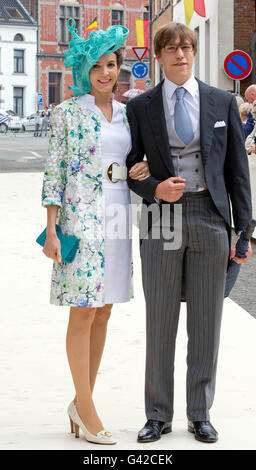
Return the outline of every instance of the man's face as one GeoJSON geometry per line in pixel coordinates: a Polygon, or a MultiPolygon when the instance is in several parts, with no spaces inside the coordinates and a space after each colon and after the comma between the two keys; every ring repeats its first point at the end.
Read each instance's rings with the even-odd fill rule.
{"type": "Polygon", "coordinates": [[[245,96],[247,101],[251,104],[256,100],[256,86],[255,89],[253,88],[246,91],[245,96]]]}
{"type": "Polygon", "coordinates": [[[195,54],[191,43],[189,39],[186,39],[184,43],[181,43],[179,35],[175,40],[165,46],[161,51],[160,55],[156,57],[159,63],[163,66],[163,70],[166,77],[171,81],[179,85],[183,84],[191,77],[195,54]]]}

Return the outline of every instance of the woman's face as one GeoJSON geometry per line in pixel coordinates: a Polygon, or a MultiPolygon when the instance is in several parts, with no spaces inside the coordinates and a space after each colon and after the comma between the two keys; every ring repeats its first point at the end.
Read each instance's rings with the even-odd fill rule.
{"type": "Polygon", "coordinates": [[[117,66],[117,57],[115,53],[111,53],[109,54],[103,55],[99,58],[98,62],[91,67],[90,71],[91,93],[99,92],[102,93],[112,93],[113,87],[117,80],[121,68],[117,66]]]}

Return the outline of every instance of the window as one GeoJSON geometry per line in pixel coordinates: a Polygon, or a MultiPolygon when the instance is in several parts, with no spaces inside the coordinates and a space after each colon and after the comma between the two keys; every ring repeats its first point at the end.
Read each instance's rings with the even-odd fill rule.
{"type": "Polygon", "coordinates": [[[130,72],[122,69],[121,68],[120,73],[118,77],[118,82],[121,83],[129,83],[130,81],[130,72]]]}
{"type": "Polygon", "coordinates": [[[121,10],[112,10],[112,25],[123,25],[123,11],[121,10]]]}
{"type": "Polygon", "coordinates": [[[147,5],[145,5],[143,11],[143,19],[149,19],[149,6],[147,5]]]}
{"type": "Polygon", "coordinates": [[[24,50],[16,49],[14,49],[14,73],[24,73],[24,50]]]}
{"type": "Polygon", "coordinates": [[[22,117],[23,115],[23,88],[21,87],[14,87],[14,96],[13,94],[14,100],[14,105],[13,107],[14,111],[17,115],[22,117]]]}
{"type": "Polygon", "coordinates": [[[195,57],[194,64],[194,73],[196,77],[200,77],[200,63],[199,46],[199,40],[200,36],[199,25],[194,31],[197,39],[198,49],[198,51],[195,57]]]}
{"type": "Polygon", "coordinates": [[[54,104],[56,105],[60,103],[60,89],[61,77],[61,73],[50,72],[49,75],[49,86],[48,91],[49,103],[47,104],[54,104]]]}
{"type": "Polygon", "coordinates": [[[209,20],[205,22],[205,82],[210,85],[210,59],[211,55],[210,38],[210,24],[209,20]]]}
{"type": "Polygon", "coordinates": [[[22,34],[19,33],[15,35],[14,40],[15,41],[24,41],[24,36],[23,38],[22,34]]]}
{"type": "Polygon", "coordinates": [[[68,43],[71,39],[72,35],[71,34],[68,30],[66,24],[66,20],[70,17],[74,18],[78,32],[79,35],[80,33],[80,7],[78,6],[72,6],[60,5],[59,14],[59,41],[63,43],[68,43]]]}
{"type": "Polygon", "coordinates": [[[154,5],[154,15],[157,15],[158,11],[158,4],[157,6],[158,0],[155,0],[154,5]]]}
{"type": "Polygon", "coordinates": [[[17,8],[9,7],[5,7],[5,10],[8,16],[10,22],[11,21],[27,21],[21,13],[17,8]]]}

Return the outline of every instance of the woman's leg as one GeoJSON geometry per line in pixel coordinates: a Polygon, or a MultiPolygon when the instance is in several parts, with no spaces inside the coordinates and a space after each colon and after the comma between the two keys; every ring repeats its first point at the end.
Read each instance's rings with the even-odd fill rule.
{"type": "MultiPolygon", "coordinates": [[[[89,364],[90,384],[91,392],[93,392],[97,374],[102,356],[104,348],[106,337],[108,320],[109,320],[113,304],[106,304],[105,306],[97,308],[95,314],[93,322],[91,327],[90,344],[90,357],[89,364]]],[[[74,401],[76,404],[76,396],[74,401]]]]}
{"type": "Polygon", "coordinates": [[[98,415],[93,402],[90,381],[90,342],[91,328],[95,318],[96,312],[96,308],[76,307],[71,307],[66,340],[66,350],[76,392],[77,400],[76,405],[79,416],[84,423],[89,432],[95,435],[101,430],[103,429],[103,425],[98,415]]]}
{"type": "Polygon", "coordinates": [[[108,321],[110,317],[112,306],[112,304],[107,304],[103,307],[97,308],[93,323],[91,328],[90,347],[90,381],[91,391],[93,392],[97,374],[101,360],[105,344],[107,329],[108,321]]]}

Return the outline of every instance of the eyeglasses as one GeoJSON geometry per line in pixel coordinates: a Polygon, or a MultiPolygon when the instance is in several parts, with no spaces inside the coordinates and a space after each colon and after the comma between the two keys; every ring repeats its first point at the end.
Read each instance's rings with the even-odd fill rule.
{"type": "Polygon", "coordinates": [[[176,46],[168,45],[167,45],[162,49],[164,49],[166,53],[171,54],[176,54],[178,48],[181,48],[184,54],[186,54],[192,52],[194,48],[192,44],[188,44],[180,45],[180,44],[176,46]]]}

